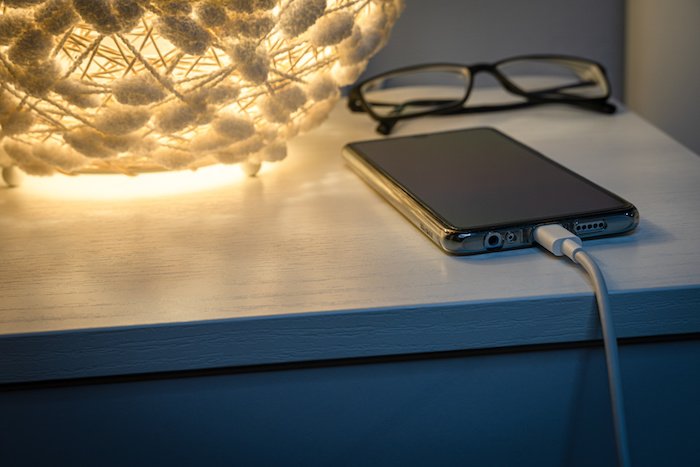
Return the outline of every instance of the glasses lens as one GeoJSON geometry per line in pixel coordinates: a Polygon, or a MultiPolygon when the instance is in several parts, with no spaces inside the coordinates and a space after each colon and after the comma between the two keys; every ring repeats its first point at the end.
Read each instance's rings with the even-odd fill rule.
{"type": "Polygon", "coordinates": [[[519,88],[528,93],[540,94],[544,97],[590,99],[603,98],[609,96],[609,89],[608,82],[601,68],[595,64],[589,62],[563,58],[543,58],[539,59],[517,59],[498,64],[497,69],[519,88]]]}
{"type": "Polygon", "coordinates": [[[422,68],[410,71],[402,71],[386,75],[367,82],[360,89],[364,99],[372,112],[379,117],[407,117],[440,111],[456,106],[465,98],[467,92],[469,80],[469,71],[464,68],[444,66],[422,68]]]}

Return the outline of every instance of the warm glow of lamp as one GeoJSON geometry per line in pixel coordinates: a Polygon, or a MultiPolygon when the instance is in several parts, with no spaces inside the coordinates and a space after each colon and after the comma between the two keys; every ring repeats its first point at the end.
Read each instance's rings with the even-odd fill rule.
{"type": "Polygon", "coordinates": [[[102,173],[128,174],[198,168],[218,163],[239,164],[247,174],[256,174],[262,163],[282,160],[286,155],[286,140],[321,123],[339,97],[339,87],[353,82],[365,68],[368,59],[383,45],[402,7],[403,0],[3,0],[0,15],[0,161],[7,184],[14,184],[16,167],[32,175],[102,173]]]}

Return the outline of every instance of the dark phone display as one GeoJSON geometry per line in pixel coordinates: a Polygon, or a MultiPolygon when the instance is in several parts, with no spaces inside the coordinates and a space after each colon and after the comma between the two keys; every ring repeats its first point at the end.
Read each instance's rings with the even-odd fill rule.
{"type": "Polygon", "coordinates": [[[356,143],[349,145],[368,162],[397,183],[414,198],[451,226],[460,230],[563,218],[626,209],[630,204],[553,162],[527,147],[490,128],[478,128],[450,132],[356,143]]]}

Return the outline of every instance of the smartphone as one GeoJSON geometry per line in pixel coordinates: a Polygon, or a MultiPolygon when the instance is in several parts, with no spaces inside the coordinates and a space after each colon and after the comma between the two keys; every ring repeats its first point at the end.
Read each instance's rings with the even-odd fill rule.
{"type": "Polygon", "coordinates": [[[634,205],[546,157],[535,150],[492,128],[477,128],[349,143],[342,149],[343,157],[356,173],[444,251],[451,254],[466,255],[528,247],[533,245],[532,230],[541,224],[558,223],[584,239],[619,234],[633,230],[639,223],[639,214],[634,205]]]}

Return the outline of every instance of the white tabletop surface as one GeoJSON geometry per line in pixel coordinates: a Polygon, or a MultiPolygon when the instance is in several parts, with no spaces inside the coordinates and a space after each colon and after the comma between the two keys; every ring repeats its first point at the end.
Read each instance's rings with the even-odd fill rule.
{"type": "MultiPolygon", "coordinates": [[[[536,248],[459,258],[444,254],[344,166],[339,153],[344,143],[377,137],[372,121],[366,115],[349,113],[341,101],[323,126],[290,141],[288,159],[265,168],[255,179],[238,177],[225,167],[216,187],[193,187],[204,174],[185,174],[176,183],[189,193],[118,196],[106,188],[128,195],[156,183],[147,177],[109,179],[98,176],[31,178],[20,188],[0,190],[0,382],[21,381],[375,355],[583,340],[597,337],[594,301],[585,275],[575,267],[536,248]],[[99,196],[78,192],[90,184],[99,196]]],[[[625,109],[611,116],[559,106],[499,113],[421,119],[397,125],[395,136],[484,125],[496,127],[636,204],[642,217],[639,228],[633,234],[584,242],[606,273],[620,337],[700,332],[700,158],[645,121],[625,109]]]]}

